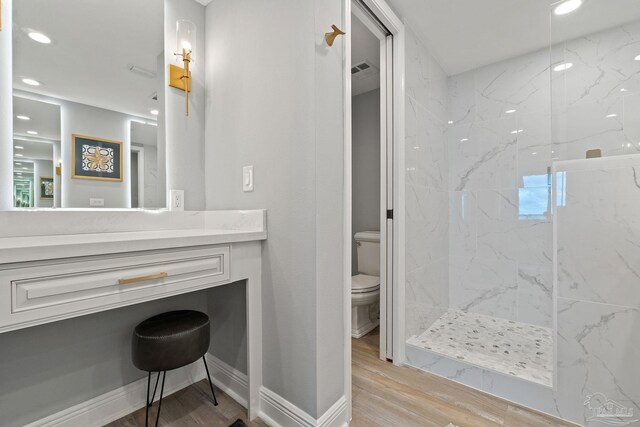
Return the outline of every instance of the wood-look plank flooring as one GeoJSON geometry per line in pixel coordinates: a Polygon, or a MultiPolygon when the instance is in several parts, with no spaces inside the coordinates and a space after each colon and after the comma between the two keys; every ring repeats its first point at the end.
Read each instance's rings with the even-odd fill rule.
{"type": "MultiPolygon", "coordinates": [[[[215,389],[216,395],[219,405],[214,407],[208,381],[205,379],[173,394],[163,398],[159,426],[170,427],[229,427],[236,419],[241,419],[250,427],[268,427],[265,423],[260,420],[248,422],[246,409],[230,397],[218,389],[215,389]]],[[[143,408],[107,425],[109,427],[140,427],[145,425],[145,409],[143,408]]],[[[154,426],[158,405],[156,401],[150,411],[149,420],[149,425],[154,426]]]]}
{"type": "MultiPolygon", "coordinates": [[[[352,341],[352,364],[353,418],[350,427],[446,427],[451,424],[458,427],[576,427],[574,425],[530,410],[448,380],[411,367],[397,367],[378,358],[378,345],[379,335],[377,330],[362,338],[352,341]]],[[[227,395],[216,389],[219,406],[213,406],[207,381],[203,380],[163,399],[159,426],[172,427],[228,427],[239,417],[251,427],[267,427],[266,423],[260,420],[249,422],[244,408],[227,395]]],[[[143,408],[112,423],[107,427],[144,427],[145,412],[143,408]]],[[[152,426],[158,406],[156,402],[149,414],[152,426]]]]}
{"type": "Polygon", "coordinates": [[[379,360],[379,334],[376,330],[363,338],[352,340],[352,370],[353,414],[352,427],[396,426],[411,427],[445,427],[451,424],[460,427],[538,427],[542,426],[575,427],[574,425],[522,407],[451,381],[411,367],[397,367],[388,362],[379,360]]]}

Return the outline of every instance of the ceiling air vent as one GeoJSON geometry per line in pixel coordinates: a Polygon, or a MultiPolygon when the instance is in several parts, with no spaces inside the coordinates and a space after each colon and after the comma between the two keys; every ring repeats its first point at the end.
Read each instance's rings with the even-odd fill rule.
{"type": "Polygon", "coordinates": [[[351,69],[352,77],[361,78],[365,78],[374,74],[377,72],[377,67],[376,67],[367,61],[364,61],[354,65],[351,69]]]}

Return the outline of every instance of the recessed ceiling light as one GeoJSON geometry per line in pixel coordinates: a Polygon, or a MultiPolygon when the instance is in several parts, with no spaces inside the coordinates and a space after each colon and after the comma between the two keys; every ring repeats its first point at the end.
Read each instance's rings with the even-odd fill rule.
{"type": "Polygon", "coordinates": [[[42,33],[34,31],[28,32],[28,36],[33,40],[40,43],[45,44],[49,44],[51,43],[51,39],[49,37],[42,33]]]}
{"type": "Polygon", "coordinates": [[[153,115],[157,115],[155,116],[159,115],[159,111],[156,109],[152,109],[151,111],[150,109],[150,113],[153,115]]]}
{"type": "Polygon", "coordinates": [[[629,90],[625,88],[621,88],[620,91],[621,92],[626,92],[629,90]]]}
{"type": "Polygon", "coordinates": [[[516,112],[516,110],[515,109],[511,109],[506,111],[505,110],[505,114],[511,114],[516,112]]]}
{"type": "Polygon", "coordinates": [[[564,15],[572,12],[579,8],[582,4],[582,0],[567,0],[555,7],[554,12],[555,15],[564,15]]]}
{"type": "Polygon", "coordinates": [[[537,152],[533,152],[530,154],[534,155],[537,155],[537,152]]]}
{"type": "Polygon", "coordinates": [[[455,122],[451,120],[450,121],[449,119],[448,124],[452,124],[455,122]]]}
{"type": "Polygon", "coordinates": [[[38,133],[39,132],[35,131],[29,130],[31,131],[27,131],[27,134],[34,135],[38,135],[38,133]]]}
{"type": "Polygon", "coordinates": [[[570,69],[573,65],[572,63],[568,62],[557,65],[552,69],[557,72],[562,71],[564,71],[570,69]]]}
{"type": "Polygon", "coordinates": [[[633,59],[636,61],[640,61],[640,55],[638,55],[633,59]]]}
{"type": "Polygon", "coordinates": [[[465,142],[470,140],[467,138],[463,138],[459,141],[461,142],[465,142]]]}
{"type": "Polygon", "coordinates": [[[27,78],[23,78],[22,81],[24,83],[31,86],[39,86],[40,84],[41,83],[33,79],[27,78]]]}
{"type": "Polygon", "coordinates": [[[611,114],[609,114],[605,117],[608,118],[612,118],[617,117],[617,114],[613,113],[611,114]]]}
{"type": "Polygon", "coordinates": [[[18,145],[14,146],[15,149],[19,149],[21,150],[25,148],[23,146],[19,146],[18,145]]]}
{"type": "Polygon", "coordinates": [[[16,117],[17,119],[26,121],[30,120],[30,117],[22,115],[17,115],[16,117]]]}
{"type": "Polygon", "coordinates": [[[516,134],[524,132],[524,130],[522,129],[517,129],[519,130],[515,130],[511,131],[511,134],[516,134]]]}

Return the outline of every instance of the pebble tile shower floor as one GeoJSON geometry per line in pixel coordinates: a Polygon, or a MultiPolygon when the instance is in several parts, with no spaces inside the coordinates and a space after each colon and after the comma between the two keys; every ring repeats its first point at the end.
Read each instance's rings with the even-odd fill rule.
{"type": "Polygon", "coordinates": [[[453,310],[449,310],[425,331],[408,339],[408,344],[487,369],[492,370],[551,387],[553,375],[553,342],[552,329],[483,315],[453,310]]]}

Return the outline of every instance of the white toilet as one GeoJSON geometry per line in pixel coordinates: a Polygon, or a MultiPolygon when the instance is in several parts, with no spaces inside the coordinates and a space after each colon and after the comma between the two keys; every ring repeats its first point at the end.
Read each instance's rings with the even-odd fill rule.
{"type": "Polygon", "coordinates": [[[379,325],[380,268],[380,233],[376,231],[357,232],[354,237],[357,244],[357,256],[358,274],[352,277],[351,283],[352,305],[352,337],[359,338],[365,335],[379,325]]]}

